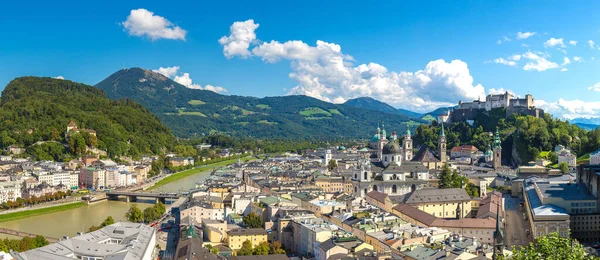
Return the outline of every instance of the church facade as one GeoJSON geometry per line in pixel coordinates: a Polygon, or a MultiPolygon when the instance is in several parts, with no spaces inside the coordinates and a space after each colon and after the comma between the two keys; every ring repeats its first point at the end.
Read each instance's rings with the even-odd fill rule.
{"type": "Polygon", "coordinates": [[[371,139],[369,145],[374,151],[369,160],[362,160],[360,166],[353,175],[354,196],[365,197],[369,191],[376,191],[392,195],[403,195],[422,188],[429,186],[429,169],[419,162],[413,162],[413,143],[410,130],[407,131],[402,140],[401,146],[395,131],[388,138],[384,125],[382,129],[378,127],[375,134],[371,139]]]}

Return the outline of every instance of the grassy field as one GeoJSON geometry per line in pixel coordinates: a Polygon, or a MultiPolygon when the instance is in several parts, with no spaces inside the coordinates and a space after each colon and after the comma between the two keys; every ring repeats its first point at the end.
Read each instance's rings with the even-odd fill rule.
{"type": "Polygon", "coordinates": [[[304,116],[307,117],[320,116],[318,115],[324,116],[322,115],[329,117],[331,116],[331,113],[324,110],[320,108],[316,107],[308,107],[310,108],[305,108],[300,111],[299,113],[304,116]]]}
{"type": "MultiPolygon", "coordinates": [[[[209,164],[195,168],[186,170],[176,173],[170,175],[161,180],[154,185],[148,188],[147,190],[152,190],[167,184],[184,178],[193,175],[206,171],[208,171],[218,167],[221,167],[237,162],[237,158],[227,160],[211,164],[209,164]]],[[[245,161],[247,157],[241,159],[245,161]]]]}
{"type": "Polygon", "coordinates": [[[270,109],[272,108],[268,105],[264,104],[257,104],[256,107],[262,109],[270,109]]]}
{"type": "Polygon", "coordinates": [[[427,121],[433,121],[437,119],[431,115],[427,115],[423,117],[420,119],[427,121]]]}
{"type": "Polygon", "coordinates": [[[261,124],[265,124],[269,125],[278,124],[277,122],[271,122],[267,120],[261,120],[257,122],[257,123],[261,124]]]}
{"type": "Polygon", "coordinates": [[[56,212],[78,208],[87,205],[83,202],[78,202],[74,203],[68,204],[38,209],[29,210],[17,212],[5,214],[0,215],[0,222],[5,222],[20,219],[56,212]]]}
{"type": "Polygon", "coordinates": [[[578,158],[577,159],[577,163],[585,163],[589,162],[590,158],[590,154],[588,153],[578,158]]]}
{"type": "Polygon", "coordinates": [[[200,100],[191,100],[187,102],[189,103],[187,104],[194,105],[201,105],[206,104],[206,103],[200,100]]]}

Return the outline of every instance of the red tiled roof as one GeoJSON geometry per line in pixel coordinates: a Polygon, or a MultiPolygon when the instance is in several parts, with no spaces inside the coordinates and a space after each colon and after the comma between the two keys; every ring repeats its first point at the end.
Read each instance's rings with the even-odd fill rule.
{"type": "Polygon", "coordinates": [[[431,226],[431,225],[437,218],[423,211],[409,205],[407,204],[401,203],[397,205],[393,208],[393,209],[399,212],[404,215],[405,215],[422,223],[427,226],[431,226]]]}
{"type": "Polygon", "coordinates": [[[389,196],[387,194],[376,191],[372,191],[368,193],[367,192],[367,196],[372,198],[373,199],[381,203],[385,203],[385,199],[389,196]]]}

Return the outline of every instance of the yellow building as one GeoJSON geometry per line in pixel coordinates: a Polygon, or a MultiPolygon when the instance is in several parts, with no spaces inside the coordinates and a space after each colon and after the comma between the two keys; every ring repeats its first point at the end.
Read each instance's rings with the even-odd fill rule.
{"type": "Polygon", "coordinates": [[[464,189],[460,188],[454,188],[450,189],[431,189],[417,190],[409,195],[409,197],[405,203],[409,205],[417,208],[436,217],[445,218],[465,218],[470,217],[472,204],[471,203],[472,198],[468,195],[464,189]]]}
{"type": "Polygon", "coordinates": [[[243,243],[247,240],[251,242],[252,246],[255,247],[262,242],[267,242],[267,233],[264,229],[258,228],[252,229],[237,229],[231,230],[227,232],[228,237],[227,238],[228,245],[231,250],[236,251],[242,248],[243,243]]]}
{"type": "Polygon", "coordinates": [[[209,242],[213,243],[217,243],[225,242],[226,237],[227,233],[227,223],[224,221],[215,220],[209,219],[202,219],[203,223],[203,231],[205,235],[209,242]]]}

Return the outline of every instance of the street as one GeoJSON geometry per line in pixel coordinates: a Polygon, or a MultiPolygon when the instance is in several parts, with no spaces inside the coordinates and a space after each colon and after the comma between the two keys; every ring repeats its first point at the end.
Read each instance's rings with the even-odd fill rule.
{"type": "Polygon", "coordinates": [[[532,230],[529,226],[529,222],[523,219],[523,209],[519,205],[519,198],[514,198],[508,194],[504,194],[503,197],[505,200],[505,229],[506,239],[505,243],[510,249],[513,246],[521,246],[528,245],[532,240],[532,235],[526,236],[526,229],[532,230]]]}

